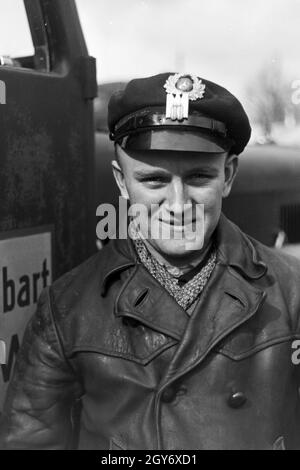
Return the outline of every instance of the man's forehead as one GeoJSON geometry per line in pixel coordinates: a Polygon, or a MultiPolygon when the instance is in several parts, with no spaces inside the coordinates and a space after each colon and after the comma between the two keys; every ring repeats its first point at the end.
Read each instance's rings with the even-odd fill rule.
{"type": "Polygon", "coordinates": [[[151,170],[160,168],[168,170],[173,170],[180,169],[184,170],[217,168],[223,163],[226,157],[226,153],[221,154],[219,153],[214,154],[201,152],[201,153],[174,151],[134,151],[126,152],[122,149],[120,149],[119,154],[121,157],[121,162],[131,166],[132,168],[137,169],[151,170]]]}

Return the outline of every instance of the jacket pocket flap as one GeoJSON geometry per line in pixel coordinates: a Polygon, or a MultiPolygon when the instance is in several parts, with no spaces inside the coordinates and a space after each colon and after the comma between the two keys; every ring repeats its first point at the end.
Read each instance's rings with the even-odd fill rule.
{"type": "Polygon", "coordinates": [[[275,338],[271,338],[264,341],[250,343],[245,341],[244,343],[240,341],[240,338],[232,339],[223,343],[215,349],[215,352],[219,353],[233,360],[237,361],[245,359],[253,355],[258,353],[263,350],[268,348],[282,343],[287,342],[292,340],[292,335],[282,336],[275,338]]]}
{"type": "Polygon", "coordinates": [[[108,342],[99,338],[98,341],[83,341],[78,341],[65,353],[69,358],[79,353],[94,353],[114,357],[122,358],[139,364],[146,365],[152,361],[164,351],[177,344],[176,340],[154,331],[147,328],[142,325],[138,325],[132,329],[121,330],[116,334],[111,334],[108,342]]]}

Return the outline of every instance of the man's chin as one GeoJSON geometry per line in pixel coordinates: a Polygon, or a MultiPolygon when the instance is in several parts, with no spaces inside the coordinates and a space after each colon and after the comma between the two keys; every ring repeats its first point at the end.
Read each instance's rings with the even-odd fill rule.
{"type": "Polygon", "coordinates": [[[164,242],[160,241],[158,243],[156,239],[155,243],[151,242],[152,246],[163,255],[171,257],[175,259],[177,258],[180,259],[188,257],[193,253],[199,252],[204,246],[200,243],[194,243],[187,240],[185,241],[176,241],[168,240],[164,242]]]}

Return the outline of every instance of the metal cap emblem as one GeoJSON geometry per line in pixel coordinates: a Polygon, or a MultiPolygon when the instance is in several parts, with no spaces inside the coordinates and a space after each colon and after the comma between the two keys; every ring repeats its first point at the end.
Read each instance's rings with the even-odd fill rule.
{"type": "Polygon", "coordinates": [[[166,119],[176,120],[181,121],[188,118],[189,112],[189,101],[195,101],[204,97],[206,87],[198,77],[194,75],[184,74],[175,74],[168,78],[164,87],[166,90],[167,95],[166,112],[166,119]]]}

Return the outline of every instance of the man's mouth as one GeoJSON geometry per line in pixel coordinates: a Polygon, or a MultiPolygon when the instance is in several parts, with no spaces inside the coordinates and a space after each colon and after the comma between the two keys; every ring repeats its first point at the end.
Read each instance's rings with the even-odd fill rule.
{"type": "Polygon", "coordinates": [[[179,223],[174,220],[170,220],[166,221],[162,219],[159,219],[159,222],[165,225],[167,225],[171,227],[176,230],[185,230],[183,229],[188,228],[192,225],[196,224],[196,219],[194,219],[185,223],[183,226],[182,223],[179,223]]]}

